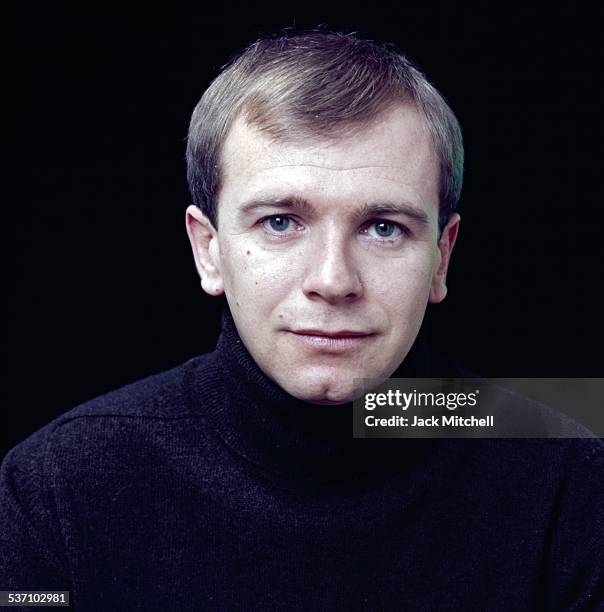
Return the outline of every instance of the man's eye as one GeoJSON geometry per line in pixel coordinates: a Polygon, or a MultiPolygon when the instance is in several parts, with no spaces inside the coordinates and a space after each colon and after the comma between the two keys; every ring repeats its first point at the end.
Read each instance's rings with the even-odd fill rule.
{"type": "Polygon", "coordinates": [[[269,223],[270,228],[276,232],[284,232],[289,228],[291,220],[285,216],[274,216],[264,220],[269,223]]]}
{"type": "Polygon", "coordinates": [[[381,220],[379,221],[374,221],[368,224],[366,228],[366,233],[371,237],[379,239],[397,238],[404,233],[403,229],[399,224],[388,221],[381,220]]]}
{"type": "Polygon", "coordinates": [[[296,230],[302,229],[300,225],[295,219],[288,215],[273,215],[265,218],[260,221],[260,224],[268,234],[275,236],[278,235],[285,236],[289,236],[296,230]]]}

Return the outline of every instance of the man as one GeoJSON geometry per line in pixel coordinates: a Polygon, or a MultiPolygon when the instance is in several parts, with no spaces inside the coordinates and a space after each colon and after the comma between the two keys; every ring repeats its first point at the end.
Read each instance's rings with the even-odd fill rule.
{"type": "Polygon", "coordinates": [[[457,376],[461,370],[414,344],[427,304],[445,298],[447,270],[461,219],[455,210],[461,189],[463,151],[458,123],[443,98],[402,55],[349,34],[312,33],[257,41],[224,70],[202,97],[192,117],[187,152],[188,174],[194,204],[186,212],[187,229],[204,292],[226,296],[229,305],[215,352],[82,405],[32,436],[9,454],[2,470],[2,588],[69,590],[76,609],[339,609],[444,609],[448,610],[591,609],[601,595],[602,510],[603,445],[592,440],[351,440],[351,405],[355,379],[397,376],[457,376]]]}

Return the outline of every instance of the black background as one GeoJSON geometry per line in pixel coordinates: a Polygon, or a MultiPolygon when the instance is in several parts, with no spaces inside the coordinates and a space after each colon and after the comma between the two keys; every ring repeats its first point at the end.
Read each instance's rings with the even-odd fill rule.
{"type": "Polygon", "coordinates": [[[184,210],[189,201],[185,177],[184,150],[189,115],[203,90],[232,53],[259,36],[287,27],[307,28],[323,24],[398,44],[445,94],[463,125],[467,155],[465,188],[461,203],[462,225],[450,272],[450,294],[442,305],[431,307],[423,331],[440,351],[452,355],[465,366],[487,376],[602,376],[601,282],[603,201],[601,140],[602,124],[602,15],[559,4],[548,8],[442,3],[371,3],[313,10],[289,4],[281,8],[230,2],[187,9],[173,7],[110,8],[54,3],[21,3],[14,25],[15,42],[5,77],[15,77],[4,96],[15,105],[7,125],[14,137],[7,180],[16,182],[4,202],[6,335],[2,452],[60,413],[89,398],[214,348],[222,302],[202,295],[184,229],[184,210]]]}

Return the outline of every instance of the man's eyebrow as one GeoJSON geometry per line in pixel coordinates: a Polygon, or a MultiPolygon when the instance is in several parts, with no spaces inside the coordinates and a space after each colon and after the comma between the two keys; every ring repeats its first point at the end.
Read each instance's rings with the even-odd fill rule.
{"type": "Polygon", "coordinates": [[[379,202],[377,203],[369,203],[362,206],[358,213],[359,218],[367,218],[375,215],[388,214],[402,214],[422,224],[430,224],[430,216],[423,210],[406,202],[379,202]]]}
{"type": "MultiPolygon", "coordinates": [[[[429,225],[430,221],[429,215],[423,210],[409,203],[403,201],[399,202],[383,202],[369,203],[365,204],[354,213],[356,217],[360,219],[383,214],[402,214],[422,224],[429,225]]],[[[273,197],[272,196],[264,197],[260,196],[244,203],[239,208],[240,213],[244,214],[248,214],[260,208],[270,207],[309,211],[313,210],[312,205],[306,199],[299,196],[273,197]]]]}
{"type": "Polygon", "coordinates": [[[259,208],[271,207],[280,208],[286,208],[300,210],[309,210],[312,208],[309,202],[305,199],[298,196],[276,197],[264,197],[256,197],[251,200],[240,205],[239,208],[240,213],[248,214],[259,208]]]}

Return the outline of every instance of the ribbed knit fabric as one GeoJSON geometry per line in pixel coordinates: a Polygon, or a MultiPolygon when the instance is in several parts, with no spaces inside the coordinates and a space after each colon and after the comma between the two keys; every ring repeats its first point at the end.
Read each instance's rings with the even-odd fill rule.
{"type": "MultiPolygon", "coordinates": [[[[0,488],[0,589],[69,590],[75,610],[462,610],[595,610],[604,602],[604,444],[596,439],[526,440],[353,440],[351,406],[317,406],[294,400],[265,376],[250,357],[227,314],[217,351],[89,402],[63,415],[12,450],[2,464],[0,488]]],[[[416,347],[396,376],[455,376],[457,370],[416,347]]]]}

